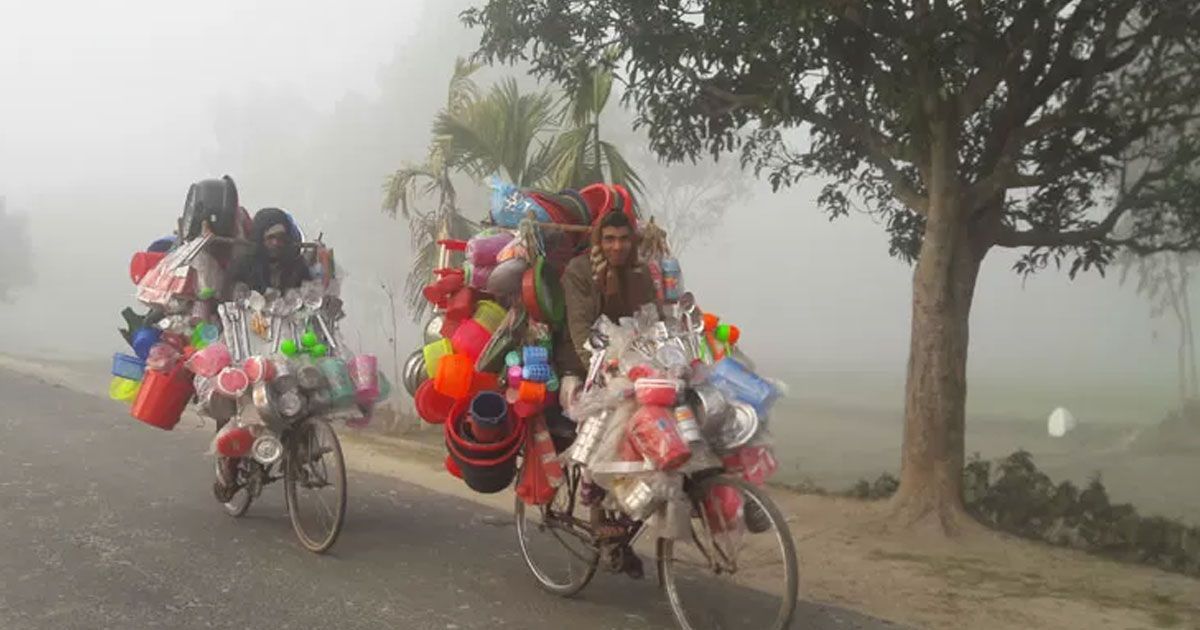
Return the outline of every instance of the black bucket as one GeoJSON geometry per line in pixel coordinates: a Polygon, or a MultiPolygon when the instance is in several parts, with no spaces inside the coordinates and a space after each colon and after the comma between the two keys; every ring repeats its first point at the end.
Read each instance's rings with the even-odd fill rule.
{"type": "Polygon", "coordinates": [[[474,491],[486,494],[498,493],[509,487],[515,478],[517,457],[523,446],[525,430],[524,421],[519,421],[512,432],[502,441],[494,443],[477,443],[464,435],[463,426],[466,420],[463,413],[455,413],[445,425],[445,441],[450,456],[460,469],[464,482],[474,491]]]}

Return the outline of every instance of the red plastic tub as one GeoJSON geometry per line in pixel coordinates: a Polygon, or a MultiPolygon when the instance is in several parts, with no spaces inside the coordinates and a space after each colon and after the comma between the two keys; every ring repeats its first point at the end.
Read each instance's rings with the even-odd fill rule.
{"type": "Polygon", "coordinates": [[[193,385],[193,374],[179,363],[168,373],[146,370],[138,395],[131,408],[131,416],[152,426],[170,431],[178,423],[194,392],[193,385]]]}

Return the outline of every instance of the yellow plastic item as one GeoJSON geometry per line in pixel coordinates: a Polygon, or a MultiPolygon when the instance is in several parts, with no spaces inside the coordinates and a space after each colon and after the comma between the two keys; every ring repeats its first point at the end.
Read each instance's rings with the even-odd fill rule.
{"type": "Polygon", "coordinates": [[[121,377],[114,377],[110,384],[109,395],[112,400],[128,403],[132,403],[136,398],[139,392],[141,385],[140,381],[135,381],[121,377]]]}
{"type": "Polygon", "coordinates": [[[438,365],[443,357],[453,353],[453,348],[450,340],[443,338],[426,345],[423,349],[426,370],[429,378],[435,378],[437,374],[438,365]]]}
{"type": "Polygon", "coordinates": [[[474,319],[490,332],[495,332],[503,322],[508,312],[496,302],[488,300],[481,300],[477,305],[474,314],[474,319]]]}

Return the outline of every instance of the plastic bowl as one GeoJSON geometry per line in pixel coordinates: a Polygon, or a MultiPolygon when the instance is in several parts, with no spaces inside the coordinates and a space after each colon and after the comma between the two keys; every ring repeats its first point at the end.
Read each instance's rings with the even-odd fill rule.
{"type": "Polygon", "coordinates": [[[476,306],[473,319],[489,331],[493,332],[499,328],[507,315],[507,311],[496,302],[489,300],[481,300],[476,306]]]}

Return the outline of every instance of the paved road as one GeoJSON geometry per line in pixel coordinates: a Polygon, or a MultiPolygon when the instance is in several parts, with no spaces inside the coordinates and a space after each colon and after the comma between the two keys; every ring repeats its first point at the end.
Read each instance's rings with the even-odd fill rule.
{"type": "MultiPolygon", "coordinates": [[[[210,436],[200,431],[160,432],[134,422],[120,405],[8,372],[0,372],[0,628],[7,630],[191,629],[206,628],[469,630],[564,628],[575,630],[673,628],[673,620],[651,581],[636,582],[620,576],[600,575],[578,600],[562,600],[538,590],[518,557],[508,515],[389,478],[351,472],[348,523],[337,545],[327,557],[308,554],[296,543],[285,514],[279,487],[271,487],[243,520],[225,517],[211,496],[211,461],[202,455],[210,436]]],[[[802,603],[794,628],[893,628],[853,613],[802,603]]]]}

